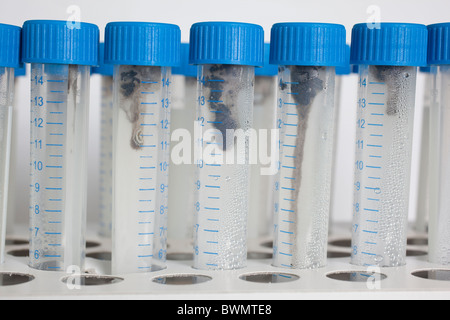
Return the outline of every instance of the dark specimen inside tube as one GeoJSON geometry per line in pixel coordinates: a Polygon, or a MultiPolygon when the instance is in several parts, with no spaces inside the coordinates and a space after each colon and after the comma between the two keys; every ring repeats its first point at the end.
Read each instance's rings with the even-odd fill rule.
{"type": "Polygon", "coordinates": [[[145,110],[149,107],[150,103],[146,103],[144,98],[149,96],[143,93],[148,93],[157,94],[160,88],[161,68],[159,67],[133,66],[121,66],[119,72],[120,107],[126,114],[128,120],[133,124],[130,141],[131,147],[136,150],[141,150],[144,142],[143,135],[143,125],[145,122],[145,110]]]}
{"type": "Polygon", "coordinates": [[[132,70],[128,72],[122,72],[121,75],[121,91],[124,97],[128,97],[132,95],[135,90],[136,86],[140,84],[141,83],[140,79],[136,77],[138,74],[136,71],[132,70]]]}
{"type": "Polygon", "coordinates": [[[76,108],[77,95],[79,90],[78,86],[79,86],[78,80],[79,72],[79,67],[76,65],[69,65],[68,84],[68,101],[72,101],[74,109],[75,108],[76,108]]]}
{"type": "Polygon", "coordinates": [[[308,119],[316,97],[321,92],[326,88],[323,80],[320,74],[326,72],[326,67],[302,66],[289,66],[290,72],[290,80],[287,84],[286,82],[280,83],[281,90],[289,90],[288,94],[290,95],[295,103],[298,116],[295,150],[294,167],[297,168],[295,179],[292,187],[295,191],[292,192],[292,210],[296,210],[302,177],[302,165],[304,157],[304,152],[306,137],[306,133],[308,129],[308,119]]]}
{"type": "Polygon", "coordinates": [[[220,130],[223,139],[222,150],[227,150],[233,141],[227,141],[227,130],[234,130],[240,127],[238,121],[237,110],[238,106],[237,97],[242,86],[241,83],[241,77],[243,70],[241,66],[227,65],[212,65],[204,67],[204,88],[210,89],[205,95],[207,105],[209,106],[210,112],[214,114],[212,124],[216,129],[220,130]]]}
{"type": "Polygon", "coordinates": [[[394,115],[398,114],[400,105],[399,101],[400,97],[400,93],[402,88],[403,81],[400,80],[403,78],[409,78],[410,75],[408,71],[410,67],[396,66],[374,66],[369,69],[372,71],[372,75],[378,82],[382,82],[387,86],[388,90],[388,97],[387,101],[386,110],[387,115],[394,115]]]}

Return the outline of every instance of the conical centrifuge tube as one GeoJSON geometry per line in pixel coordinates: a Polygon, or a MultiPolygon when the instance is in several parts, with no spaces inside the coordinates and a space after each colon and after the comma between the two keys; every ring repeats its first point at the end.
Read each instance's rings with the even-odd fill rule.
{"type": "MultiPolygon", "coordinates": [[[[29,97],[20,97],[20,91],[21,81],[29,81],[25,79],[26,73],[26,64],[21,64],[20,68],[15,68],[14,75],[14,90],[15,94],[14,101],[14,105],[13,109],[17,111],[13,117],[12,121],[12,131],[11,150],[8,191],[8,206],[7,211],[6,234],[7,237],[14,234],[17,230],[17,223],[20,212],[17,206],[17,203],[22,200],[17,196],[23,189],[27,190],[28,180],[24,183],[18,183],[19,177],[20,168],[18,155],[21,138],[21,133],[24,133],[19,126],[20,124],[18,113],[20,109],[19,103],[23,102],[29,97]]],[[[27,137],[25,141],[29,140],[27,137]]]]}
{"type": "Polygon", "coordinates": [[[351,185],[352,182],[347,179],[344,180],[338,169],[338,152],[342,150],[342,143],[347,142],[339,136],[339,131],[343,131],[342,124],[342,120],[345,120],[348,113],[348,108],[343,106],[342,103],[343,99],[348,96],[349,92],[344,92],[344,83],[352,73],[352,68],[350,64],[350,46],[346,45],[346,61],[345,66],[337,67],[335,68],[336,72],[335,85],[335,118],[334,135],[333,164],[331,183],[330,211],[329,222],[329,234],[335,233],[337,228],[335,222],[337,221],[336,217],[339,213],[339,207],[335,206],[335,202],[339,203],[338,191],[346,181],[351,185]]]}
{"type": "Polygon", "coordinates": [[[431,86],[432,98],[430,113],[430,164],[429,215],[429,227],[428,231],[429,239],[429,262],[436,263],[442,265],[450,265],[450,199],[449,195],[450,189],[450,133],[447,127],[450,120],[450,29],[450,23],[428,25],[429,38],[428,47],[428,64],[436,68],[431,86]]]}
{"type": "Polygon", "coordinates": [[[278,116],[277,123],[280,130],[280,170],[275,188],[276,192],[274,228],[273,266],[298,269],[323,267],[326,263],[333,159],[335,108],[335,66],[345,66],[346,33],[344,26],[332,24],[294,23],[281,23],[272,26],[271,43],[271,55],[270,62],[279,66],[278,87],[278,116]]]}
{"type": "Polygon", "coordinates": [[[99,66],[92,68],[92,73],[97,74],[101,76],[101,84],[100,139],[100,198],[99,235],[110,239],[112,232],[112,160],[113,106],[113,66],[104,64],[104,43],[100,43],[99,48],[99,66]]]}
{"type": "Polygon", "coordinates": [[[211,269],[226,270],[243,268],[246,264],[247,252],[247,225],[249,189],[250,177],[248,132],[252,127],[255,66],[263,66],[264,39],[262,27],[251,24],[228,22],[205,22],[192,25],[190,33],[190,63],[198,66],[198,98],[196,130],[201,134],[195,137],[197,171],[195,185],[196,192],[194,238],[194,267],[198,269],[211,269]]]}
{"type": "Polygon", "coordinates": [[[358,95],[355,168],[352,238],[352,263],[361,266],[392,267],[405,265],[410,182],[412,142],[417,66],[426,66],[427,31],[425,26],[416,24],[381,23],[379,29],[371,28],[365,23],[354,26],[352,36],[351,63],[359,65],[358,95]]]}
{"type": "Polygon", "coordinates": [[[169,241],[177,241],[177,247],[191,254],[192,248],[194,218],[195,174],[195,165],[192,161],[192,152],[188,153],[180,148],[186,140],[191,141],[190,137],[194,136],[194,127],[197,103],[196,99],[197,95],[197,67],[189,64],[189,44],[184,42],[181,46],[181,66],[172,68],[173,79],[172,88],[172,105],[170,118],[171,128],[171,135],[173,140],[171,144],[171,158],[169,178],[170,191],[169,196],[168,233],[169,241]]]}
{"type": "Polygon", "coordinates": [[[87,188],[88,116],[90,92],[90,67],[97,65],[98,53],[99,29],[94,24],[80,23],[74,25],[65,21],[34,20],[25,22],[23,29],[23,61],[31,64],[31,128],[30,147],[31,151],[30,168],[30,244],[29,265],[33,268],[42,270],[70,272],[84,270],[87,188]]]}
{"type": "Polygon", "coordinates": [[[112,273],[118,274],[155,271],[165,268],[167,249],[167,223],[168,207],[170,139],[170,114],[171,102],[170,93],[172,84],[171,67],[180,64],[180,31],[179,26],[168,24],[137,22],[114,22],[107,25],[105,33],[105,63],[114,65],[113,106],[113,224],[112,247],[112,273]]]}
{"type": "Polygon", "coordinates": [[[12,25],[0,24],[0,121],[0,263],[4,263],[4,255],[6,228],[8,201],[8,190],[10,166],[12,135],[13,118],[14,82],[14,69],[20,66],[20,46],[21,28],[12,25]]]}
{"type": "Polygon", "coordinates": [[[424,82],[424,93],[421,107],[422,111],[420,151],[420,165],[418,181],[418,192],[416,205],[416,212],[414,224],[414,230],[420,233],[426,234],[428,232],[428,228],[430,188],[430,163],[435,160],[430,158],[431,145],[430,132],[430,118],[432,98],[432,89],[433,83],[437,69],[436,67],[421,67],[419,75],[423,76],[424,82]]]}
{"type": "MultiPolygon", "coordinates": [[[[258,140],[259,146],[265,145],[267,150],[265,152],[268,159],[276,152],[270,149],[274,141],[276,147],[278,142],[272,138],[272,130],[276,130],[276,115],[277,83],[278,67],[274,65],[269,65],[270,44],[266,43],[264,49],[264,67],[255,69],[254,103],[253,114],[253,128],[258,135],[258,140]]],[[[263,168],[269,168],[270,162],[264,164],[261,158],[256,164],[251,164],[250,182],[249,215],[247,233],[248,241],[260,241],[265,238],[272,236],[273,216],[273,206],[274,196],[273,188],[276,174],[264,174],[263,168]]],[[[264,151],[259,149],[260,154],[264,151]]]]}

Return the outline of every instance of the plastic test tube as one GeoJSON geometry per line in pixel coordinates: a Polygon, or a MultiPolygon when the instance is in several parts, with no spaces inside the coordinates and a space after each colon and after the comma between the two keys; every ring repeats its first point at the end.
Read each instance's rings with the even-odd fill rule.
{"type": "Polygon", "coordinates": [[[76,26],[64,21],[53,21],[37,20],[24,22],[23,31],[23,61],[31,64],[31,119],[30,147],[31,151],[30,166],[30,244],[29,265],[35,269],[54,271],[80,272],[84,269],[87,187],[87,162],[89,99],[90,95],[90,66],[97,65],[99,30],[94,24],[80,23],[76,26]]]}
{"type": "Polygon", "coordinates": [[[333,220],[335,220],[336,212],[334,204],[336,197],[337,189],[342,181],[339,181],[339,173],[337,170],[337,154],[340,144],[342,141],[339,136],[339,130],[341,126],[340,122],[343,113],[345,115],[348,110],[342,108],[343,86],[344,78],[348,76],[352,73],[352,69],[350,65],[350,47],[348,44],[346,47],[346,61],[345,66],[337,67],[335,69],[336,73],[335,86],[335,109],[336,107],[335,116],[334,141],[335,141],[333,153],[333,165],[331,191],[330,206],[329,229],[329,233],[330,235],[335,227],[333,220]]]}
{"type": "MultiPolygon", "coordinates": [[[[12,121],[12,128],[10,166],[9,174],[8,197],[6,231],[6,236],[13,235],[15,231],[16,223],[16,219],[18,215],[17,206],[17,202],[21,200],[17,195],[21,192],[17,190],[18,170],[20,169],[18,165],[18,148],[20,144],[18,141],[21,132],[19,126],[20,121],[18,115],[14,114],[12,121]]],[[[14,105],[13,109],[18,110],[21,101],[19,83],[21,78],[25,78],[26,74],[26,65],[22,63],[20,67],[14,69],[14,90],[15,94],[14,99],[14,105]]],[[[24,79],[22,80],[28,81],[28,79],[24,79]]]]}
{"type": "Polygon", "coordinates": [[[352,264],[363,266],[390,267],[405,265],[410,181],[413,127],[417,66],[426,66],[427,29],[424,25],[393,23],[382,23],[379,29],[370,28],[367,24],[354,25],[352,37],[351,63],[359,65],[358,95],[354,189],[352,237],[352,264]]]}
{"type": "Polygon", "coordinates": [[[430,134],[430,117],[432,98],[432,87],[436,71],[436,67],[422,67],[419,69],[425,84],[422,108],[421,135],[420,148],[420,163],[418,187],[418,191],[416,213],[414,224],[414,229],[418,232],[427,234],[428,228],[430,186],[430,160],[430,149],[431,145],[430,134]]]}
{"type": "Polygon", "coordinates": [[[326,264],[327,250],[333,158],[335,110],[335,66],[345,66],[346,35],[345,26],[331,24],[297,23],[283,23],[272,26],[270,63],[279,65],[278,94],[278,118],[277,123],[280,130],[280,170],[275,187],[276,197],[274,208],[274,232],[273,265],[277,267],[300,269],[321,267],[326,264]]]}
{"type": "Polygon", "coordinates": [[[104,64],[104,43],[100,43],[99,48],[99,66],[92,68],[92,73],[97,74],[101,76],[101,110],[100,143],[100,216],[99,235],[110,239],[112,231],[112,135],[113,131],[112,127],[113,117],[113,66],[104,64]]]}
{"type": "Polygon", "coordinates": [[[11,150],[10,171],[8,190],[8,201],[6,233],[7,238],[6,242],[8,245],[8,236],[13,236],[17,230],[17,223],[27,212],[20,209],[20,205],[22,200],[20,196],[25,190],[28,191],[28,184],[29,186],[28,176],[21,177],[20,171],[22,168],[21,164],[23,163],[27,164],[29,159],[20,159],[19,154],[23,147],[28,148],[29,135],[29,131],[24,131],[20,125],[22,117],[20,117],[20,112],[27,112],[21,105],[29,102],[29,97],[21,95],[22,87],[27,85],[24,83],[29,83],[26,65],[22,63],[19,68],[15,68],[14,81],[15,92],[14,103],[14,109],[17,111],[13,117],[11,150]]]}
{"type": "Polygon", "coordinates": [[[430,158],[430,195],[429,228],[428,232],[429,236],[429,262],[445,265],[450,265],[450,202],[449,198],[450,186],[450,133],[448,129],[450,118],[450,23],[442,23],[428,26],[429,35],[428,50],[428,61],[429,65],[438,67],[432,82],[432,87],[433,97],[430,116],[430,143],[431,147],[430,158]]]}
{"type": "Polygon", "coordinates": [[[20,42],[21,28],[15,26],[0,24],[0,263],[4,263],[4,255],[6,227],[6,220],[8,204],[8,189],[10,164],[13,117],[14,83],[14,68],[19,67],[20,61],[20,42]]]}
{"type": "Polygon", "coordinates": [[[252,127],[255,66],[263,66],[264,39],[262,27],[251,24],[228,22],[206,22],[194,24],[191,28],[190,39],[190,62],[198,66],[198,95],[197,120],[195,141],[197,170],[195,186],[196,192],[194,238],[194,268],[201,269],[230,270],[245,267],[247,256],[247,226],[250,174],[249,157],[249,139],[245,136],[252,127]]]}
{"type": "Polygon", "coordinates": [[[254,103],[253,114],[253,129],[257,131],[259,139],[258,143],[266,146],[266,151],[260,149],[258,144],[258,152],[263,153],[268,158],[263,163],[262,159],[256,164],[251,164],[250,185],[250,205],[247,236],[249,240],[254,240],[259,241],[272,235],[271,232],[273,224],[272,218],[273,196],[273,188],[277,170],[277,162],[274,163],[270,160],[275,153],[272,153],[271,147],[273,142],[277,143],[276,139],[273,139],[272,132],[276,127],[276,110],[277,88],[277,80],[278,70],[277,66],[269,64],[270,44],[266,43],[264,50],[264,67],[255,69],[254,103]],[[266,136],[263,136],[259,130],[264,130],[266,136]]]}
{"type": "Polygon", "coordinates": [[[172,82],[171,67],[180,64],[180,29],[177,25],[139,22],[114,22],[107,25],[105,33],[105,63],[114,65],[113,108],[113,223],[112,246],[112,273],[119,274],[155,271],[165,268],[167,243],[168,185],[170,138],[170,112],[171,104],[170,93],[172,82]]]}
{"type": "Polygon", "coordinates": [[[189,64],[189,44],[184,42],[181,46],[181,66],[172,68],[173,77],[171,119],[170,117],[172,137],[175,140],[171,142],[171,158],[169,180],[170,191],[169,196],[168,235],[169,241],[177,241],[178,245],[186,248],[187,252],[191,253],[193,236],[194,215],[195,177],[195,165],[192,161],[192,153],[185,152],[180,148],[183,144],[191,142],[191,138],[194,134],[195,115],[197,103],[197,67],[189,64]]]}

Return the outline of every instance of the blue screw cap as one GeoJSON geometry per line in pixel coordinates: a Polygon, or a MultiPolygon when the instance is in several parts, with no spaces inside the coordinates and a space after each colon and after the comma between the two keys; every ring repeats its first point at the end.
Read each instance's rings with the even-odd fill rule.
{"type": "Polygon", "coordinates": [[[347,45],[346,48],[346,61],[345,66],[340,66],[336,67],[336,75],[348,75],[352,73],[352,67],[350,64],[350,45],[347,45]]]}
{"type": "Polygon", "coordinates": [[[182,43],[181,46],[181,62],[180,66],[172,68],[172,74],[181,75],[188,77],[196,77],[197,75],[197,67],[189,64],[189,44],[187,43],[182,43]]]}
{"type": "Polygon", "coordinates": [[[176,25],[160,23],[142,22],[112,22],[107,25],[105,31],[105,63],[115,65],[131,65],[172,67],[180,64],[181,29],[176,25]]]}
{"type": "Polygon", "coordinates": [[[0,24],[0,67],[7,67],[16,68],[20,67],[20,56],[21,34],[21,29],[20,27],[4,24],[0,24]]]}
{"type": "Polygon", "coordinates": [[[104,59],[104,43],[100,43],[99,45],[98,62],[98,66],[92,68],[91,72],[94,74],[98,74],[106,76],[113,76],[114,71],[114,67],[113,65],[105,64],[104,59]]]}
{"type": "Polygon", "coordinates": [[[23,64],[19,67],[15,68],[15,77],[21,77],[26,76],[26,66],[27,65],[23,64]]]}
{"type": "Polygon", "coordinates": [[[428,26],[428,61],[429,65],[450,65],[450,23],[441,23],[439,24],[435,24],[428,26]]]}
{"type": "Polygon", "coordinates": [[[29,63],[73,64],[76,65],[86,65],[93,66],[97,65],[98,57],[99,30],[96,25],[87,23],[75,23],[68,21],[42,20],[33,20],[25,22],[23,26],[22,47],[22,58],[24,62],[29,63]]]}
{"type": "Polygon", "coordinates": [[[278,66],[270,64],[269,59],[270,61],[270,43],[266,43],[264,46],[264,66],[260,68],[256,68],[255,71],[255,76],[269,76],[267,77],[276,76],[278,73],[278,66]]]}
{"type": "Polygon", "coordinates": [[[344,67],[346,64],[346,31],[344,26],[336,24],[320,23],[279,23],[274,25],[271,30],[271,44],[270,63],[278,65],[326,66],[340,66],[344,67]]]}
{"type": "Polygon", "coordinates": [[[352,64],[399,66],[427,66],[427,30],[426,26],[420,24],[398,23],[381,23],[379,28],[375,28],[365,23],[354,25],[352,32],[351,59],[352,64]]]}
{"type": "Polygon", "coordinates": [[[435,74],[437,70],[437,67],[433,66],[428,66],[426,67],[420,67],[419,70],[421,73],[435,74]]]}
{"type": "Polygon", "coordinates": [[[264,31],[261,26],[253,24],[233,22],[201,22],[193,25],[190,30],[190,51],[189,60],[191,64],[199,65],[200,64],[220,64],[239,65],[256,66],[260,67],[264,65],[264,31]]]}

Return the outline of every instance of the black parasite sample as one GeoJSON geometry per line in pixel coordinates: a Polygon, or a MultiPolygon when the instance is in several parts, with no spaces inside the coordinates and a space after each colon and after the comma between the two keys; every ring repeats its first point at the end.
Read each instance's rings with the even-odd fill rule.
{"type": "Polygon", "coordinates": [[[73,101],[76,101],[76,97],[78,89],[77,90],[78,84],[78,76],[79,78],[78,66],[74,65],[69,65],[69,74],[68,79],[69,77],[68,84],[68,93],[73,99],[73,101]]]}
{"type": "Polygon", "coordinates": [[[408,67],[398,66],[373,66],[370,70],[372,71],[374,79],[375,79],[381,83],[384,83],[388,89],[387,93],[388,97],[386,105],[386,115],[396,115],[399,111],[399,99],[401,98],[401,94],[402,86],[404,87],[402,79],[406,79],[410,77],[408,67]]]}
{"type": "Polygon", "coordinates": [[[281,130],[281,167],[278,177],[275,226],[276,236],[276,248],[274,252],[274,265],[279,267],[298,268],[315,268],[325,265],[326,258],[327,229],[330,201],[330,193],[334,124],[334,69],[321,66],[286,66],[280,68],[280,80],[279,84],[280,98],[278,111],[279,123],[281,130]]]}
{"type": "MultiPolygon", "coordinates": [[[[291,66],[290,68],[291,78],[289,95],[292,95],[293,100],[295,103],[298,116],[296,141],[295,146],[294,164],[298,170],[295,179],[292,195],[293,202],[291,203],[292,210],[295,210],[298,204],[298,199],[299,195],[298,190],[300,190],[302,178],[302,164],[304,158],[306,135],[309,125],[308,121],[314,102],[315,97],[324,89],[324,82],[320,77],[320,73],[325,72],[326,68],[324,67],[297,66],[291,66]]],[[[289,90],[287,87],[285,90],[289,90]]]]}
{"type": "MultiPolygon", "coordinates": [[[[68,87],[67,89],[68,101],[68,107],[72,108],[76,111],[77,105],[78,107],[77,98],[80,94],[80,89],[81,91],[80,85],[81,81],[80,76],[80,68],[76,65],[69,65],[68,70],[68,79],[67,83],[68,87]]],[[[71,124],[75,130],[76,121],[75,117],[71,124]]]]}
{"type": "Polygon", "coordinates": [[[210,121],[215,128],[221,131],[223,140],[222,147],[223,151],[227,149],[233,141],[227,141],[227,130],[235,130],[240,127],[237,117],[237,97],[240,90],[238,81],[233,81],[233,79],[239,79],[242,68],[238,66],[228,65],[211,65],[205,72],[204,87],[209,89],[206,99],[211,113],[214,113],[214,120],[210,121]]]}
{"type": "Polygon", "coordinates": [[[211,130],[213,134],[210,141],[202,141],[203,146],[214,146],[210,153],[206,152],[203,165],[198,167],[197,175],[198,185],[203,186],[197,194],[196,206],[198,214],[197,221],[200,226],[195,236],[199,248],[199,254],[195,256],[195,266],[199,268],[214,269],[231,269],[242,268],[246,262],[246,210],[248,202],[249,165],[245,163],[228,163],[226,157],[232,155],[242,159],[247,159],[249,151],[247,145],[243,152],[239,145],[240,141],[235,136],[235,130],[241,130],[245,131],[250,128],[252,121],[254,74],[253,67],[229,65],[204,65],[199,83],[201,88],[198,109],[198,118],[204,119],[203,126],[204,130],[211,130]]]}
{"type": "Polygon", "coordinates": [[[143,124],[145,121],[145,111],[149,105],[144,102],[145,96],[143,92],[148,94],[159,91],[160,85],[160,81],[146,81],[146,79],[159,79],[161,76],[161,71],[159,67],[121,66],[120,71],[120,106],[125,112],[129,121],[133,124],[130,141],[131,147],[136,150],[141,150],[144,142],[143,135],[143,124]]]}
{"type": "Polygon", "coordinates": [[[196,131],[203,136],[195,139],[197,155],[202,156],[196,160],[194,251],[194,267],[198,269],[231,270],[245,267],[247,258],[247,226],[249,205],[250,166],[248,160],[250,156],[250,137],[253,118],[255,67],[263,66],[264,46],[263,27],[254,24],[231,22],[203,22],[192,25],[190,32],[190,64],[197,65],[198,97],[196,131]]]}
{"type": "Polygon", "coordinates": [[[278,127],[280,131],[280,168],[275,189],[277,200],[274,205],[274,228],[275,234],[273,264],[278,267],[301,269],[317,268],[325,266],[327,261],[327,244],[331,191],[331,181],[333,161],[335,109],[335,67],[345,65],[346,34],[344,26],[335,24],[281,23],[273,25],[271,34],[270,63],[278,65],[280,82],[278,108],[278,127]]]}
{"type": "Polygon", "coordinates": [[[121,274],[150,272],[165,268],[167,248],[167,233],[170,144],[170,120],[171,100],[170,93],[172,86],[171,68],[180,63],[180,44],[181,30],[177,25],[148,22],[109,22],[105,29],[105,64],[114,66],[113,93],[113,189],[112,250],[111,269],[113,274],[121,274]]]}

